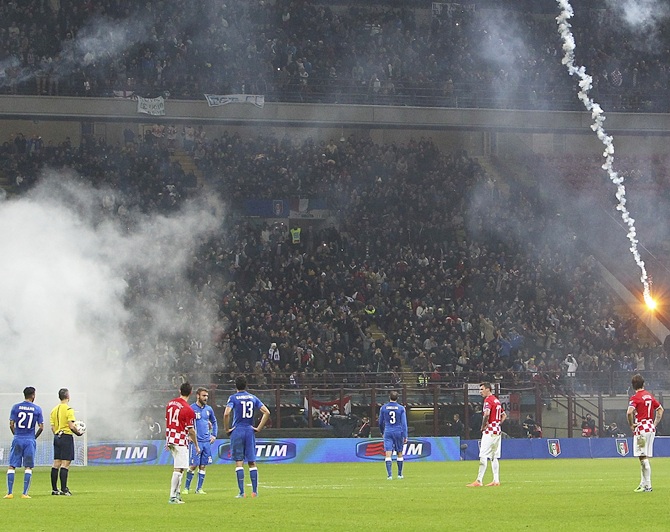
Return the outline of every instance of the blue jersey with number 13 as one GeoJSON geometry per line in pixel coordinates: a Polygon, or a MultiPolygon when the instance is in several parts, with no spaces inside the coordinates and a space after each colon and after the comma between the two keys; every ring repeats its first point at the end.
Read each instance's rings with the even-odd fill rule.
{"type": "Polygon", "coordinates": [[[233,412],[233,416],[232,427],[249,426],[253,426],[255,414],[264,404],[254,395],[246,391],[242,391],[230,396],[226,406],[231,408],[233,412]]]}

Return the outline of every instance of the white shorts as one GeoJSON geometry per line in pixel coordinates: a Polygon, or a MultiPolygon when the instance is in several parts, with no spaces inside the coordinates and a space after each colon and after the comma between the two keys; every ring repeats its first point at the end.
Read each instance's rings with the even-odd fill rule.
{"type": "Polygon", "coordinates": [[[173,457],[175,469],[189,469],[189,451],[188,447],[173,445],[169,445],[168,447],[173,457]]]}
{"type": "Polygon", "coordinates": [[[483,434],[481,439],[479,455],[480,458],[487,458],[489,459],[500,458],[501,454],[501,435],[483,434]]]}
{"type": "Polygon", "coordinates": [[[655,436],[655,432],[643,432],[638,435],[633,437],[633,456],[637,457],[644,456],[649,457],[653,457],[653,444],[655,436]]]}

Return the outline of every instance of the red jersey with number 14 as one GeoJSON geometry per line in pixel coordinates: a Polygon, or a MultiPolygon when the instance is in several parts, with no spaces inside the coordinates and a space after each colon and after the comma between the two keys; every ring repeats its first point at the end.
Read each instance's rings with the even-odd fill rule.
{"type": "Polygon", "coordinates": [[[496,435],[501,434],[502,405],[497,397],[493,395],[490,395],[484,399],[483,410],[483,414],[489,413],[488,422],[482,434],[489,434],[496,435]]]}
{"type": "Polygon", "coordinates": [[[635,435],[646,432],[655,432],[654,419],[656,409],[661,405],[651,393],[645,390],[638,390],[630,399],[629,406],[635,408],[635,435]]]}
{"type": "Polygon", "coordinates": [[[183,398],[179,397],[172,400],[167,404],[166,411],[166,441],[168,445],[187,446],[189,441],[188,433],[188,429],[194,426],[195,420],[195,413],[187,402],[183,398]]]}

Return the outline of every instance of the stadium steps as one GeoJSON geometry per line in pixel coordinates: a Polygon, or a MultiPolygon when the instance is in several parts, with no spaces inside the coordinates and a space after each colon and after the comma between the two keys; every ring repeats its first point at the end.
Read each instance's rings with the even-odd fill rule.
{"type": "Polygon", "coordinates": [[[203,175],[197,166],[192,156],[184,150],[177,148],[170,155],[171,162],[178,162],[187,176],[190,172],[197,177],[197,186],[201,185],[203,179],[203,175]]]}
{"type": "Polygon", "coordinates": [[[504,176],[507,175],[516,175],[514,174],[510,174],[507,169],[499,168],[497,164],[489,157],[480,156],[474,158],[487,175],[492,178],[501,195],[505,197],[509,196],[510,188],[508,181],[504,176]]]}
{"type": "Polygon", "coordinates": [[[598,406],[594,398],[582,396],[578,394],[574,395],[574,407],[572,413],[568,414],[568,397],[564,394],[555,392],[552,398],[547,400],[551,403],[551,408],[546,408],[542,414],[542,424],[544,437],[567,437],[568,433],[566,418],[572,423],[573,437],[577,438],[581,436],[581,423],[582,417],[589,413],[596,421],[598,427],[598,406]]]}
{"type": "Polygon", "coordinates": [[[383,339],[387,336],[386,335],[375,323],[371,323],[369,327],[369,331],[373,341],[375,341],[379,339],[383,339]]]}

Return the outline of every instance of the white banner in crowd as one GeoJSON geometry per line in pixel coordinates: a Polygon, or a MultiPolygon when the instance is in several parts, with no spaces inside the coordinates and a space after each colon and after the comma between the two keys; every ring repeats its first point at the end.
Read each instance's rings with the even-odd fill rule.
{"type": "Polygon", "coordinates": [[[204,94],[209,107],[220,106],[232,103],[250,103],[260,108],[264,108],[264,95],[233,94],[225,95],[218,95],[204,94]]]}
{"type": "Polygon", "coordinates": [[[165,100],[162,96],[155,98],[144,98],[137,95],[137,112],[151,115],[160,116],[165,115],[165,100]]]}

